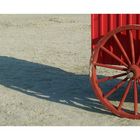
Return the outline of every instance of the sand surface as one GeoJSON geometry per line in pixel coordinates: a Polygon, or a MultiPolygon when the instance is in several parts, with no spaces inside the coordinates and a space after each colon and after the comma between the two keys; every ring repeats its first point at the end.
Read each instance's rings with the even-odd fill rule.
{"type": "Polygon", "coordinates": [[[140,125],[140,121],[136,120],[123,119],[113,115],[105,109],[95,97],[90,85],[88,73],[89,69],[90,47],[90,15],[0,15],[0,125],[64,125],[94,125],[140,125]]]}

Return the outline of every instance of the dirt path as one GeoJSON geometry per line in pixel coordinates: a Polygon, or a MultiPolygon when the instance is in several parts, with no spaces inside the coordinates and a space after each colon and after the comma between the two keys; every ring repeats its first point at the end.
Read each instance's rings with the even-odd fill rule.
{"type": "Polygon", "coordinates": [[[106,111],[99,101],[95,98],[88,79],[88,72],[90,52],[90,15],[0,15],[0,89],[1,93],[0,100],[0,125],[140,125],[139,121],[124,119],[119,118],[106,111]]]}

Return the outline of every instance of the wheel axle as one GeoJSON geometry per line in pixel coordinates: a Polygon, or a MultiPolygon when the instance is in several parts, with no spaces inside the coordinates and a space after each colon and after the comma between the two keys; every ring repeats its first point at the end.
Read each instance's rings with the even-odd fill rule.
{"type": "Polygon", "coordinates": [[[130,79],[134,77],[134,73],[129,71],[127,75],[127,78],[130,79]]]}

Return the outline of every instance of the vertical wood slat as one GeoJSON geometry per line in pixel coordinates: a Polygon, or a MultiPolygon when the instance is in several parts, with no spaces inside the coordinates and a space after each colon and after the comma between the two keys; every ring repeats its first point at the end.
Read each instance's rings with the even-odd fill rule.
{"type": "Polygon", "coordinates": [[[99,30],[99,14],[94,14],[91,16],[92,20],[91,18],[92,22],[91,21],[92,27],[91,28],[92,32],[91,30],[92,35],[92,39],[98,38],[99,36],[98,32],[99,32],[98,28],[99,30]]]}
{"type": "MultiPolygon", "coordinates": [[[[136,24],[140,24],[140,20],[139,22],[140,18],[140,15],[138,14],[136,14],[136,24]]],[[[136,33],[136,39],[140,39],[140,35],[138,31],[136,33]]]]}
{"type": "Polygon", "coordinates": [[[127,24],[127,16],[124,14],[120,14],[119,17],[119,26],[123,26],[127,24]]]}
{"type": "Polygon", "coordinates": [[[117,26],[117,20],[116,15],[112,14],[110,16],[110,24],[109,22],[110,30],[111,30],[115,29],[117,26]]]}
{"type": "Polygon", "coordinates": [[[100,28],[99,21],[100,23],[99,18],[99,14],[92,14],[91,17],[91,39],[92,37],[91,44],[92,44],[91,49],[91,53],[93,51],[96,46],[95,47],[95,42],[93,42],[95,38],[96,39],[99,38],[99,30],[100,28]]]}
{"type": "Polygon", "coordinates": [[[100,36],[102,36],[108,32],[108,25],[110,25],[108,20],[109,18],[110,17],[106,14],[102,15],[104,14],[100,15],[100,36]]]}

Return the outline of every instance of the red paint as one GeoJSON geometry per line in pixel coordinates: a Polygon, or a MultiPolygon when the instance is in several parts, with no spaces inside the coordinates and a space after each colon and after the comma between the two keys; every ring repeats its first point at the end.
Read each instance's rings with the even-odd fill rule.
{"type": "MultiPolygon", "coordinates": [[[[92,42],[91,51],[93,52],[96,47],[98,42],[109,32],[116,29],[117,27],[126,25],[135,24],[140,24],[140,14],[92,14],[91,17],[91,34],[92,42]]],[[[100,57],[99,62],[102,61],[102,63],[106,63],[105,64],[109,62],[111,64],[116,64],[116,61],[112,59],[105,57],[107,56],[103,53],[100,53],[100,57]]],[[[122,42],[125,47],[125,49],[127,49],[128,43],[126,34],[125,32],[120,35],[118,35],[121,39],[122,42]],[[124,39],[122,37],[123,35],[124,39]]],[[[139,56],[140,49],[136,46],[138,46],[140,42],[135,42],[136,50],[137,48],[136,56],[136,60],[139,56]]],[[[135,40],[140,39],[140,33],[136,32],[133,31],[133,36],[135,40]]],[[[118,54],[120,52],[115,49],[112,48],[112,45],[110,45],[109,48],[110,51],[118,54]]],[[[131,56],[130,48],[127,53],[129,58],[131,56]]],[[[114,42],[111,39],[112,43],[114,42]]]]}
{"type": "MultiPolygon", "coordinates": [[[[140,14],[92,14],[91,17],[92,24],[91,27],[92,35],[91,35],[93,42],[95,41],[93,40],[98,40],[108,32],[114,29],[116,29],[116,27],[124,25],[133,24],[140,24],[140,14]]],[[[94,44],[98,43],[96,41],[96,43],[92,43],[94,44]]],[[[96,46],[92,46],[93,48],[96,46]]]]}

